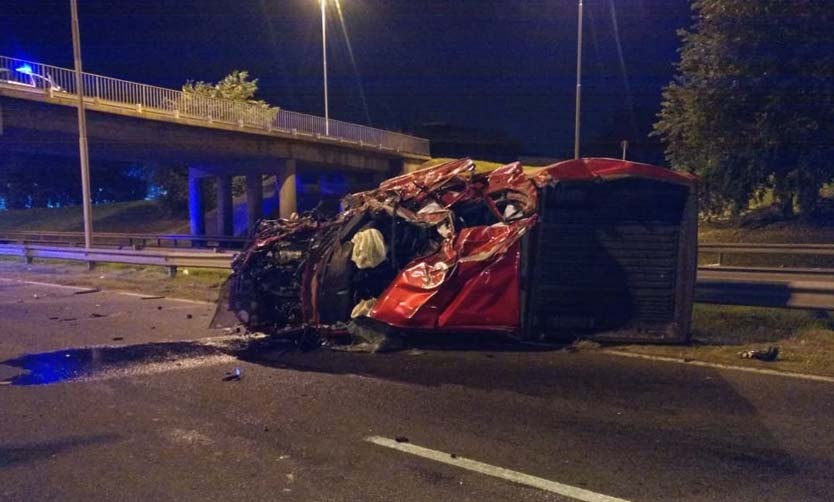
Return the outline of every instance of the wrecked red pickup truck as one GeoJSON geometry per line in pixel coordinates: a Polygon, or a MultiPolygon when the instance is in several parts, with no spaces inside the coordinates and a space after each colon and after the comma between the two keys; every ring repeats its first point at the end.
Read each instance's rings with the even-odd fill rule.
{"type": "Polygon", "coordinates": [[[502,332],[526,339],[550,339],[582,337],[613,341],[683,342],[688,339],[696,265],[696,217],[695,178],[655,166],[612,159],[592,158],[566,161],[542,168],[525,169],[517,162],[480,175],[470,159],[452,161],[384,181],[377,189],[346,196],[339,216],[329,219],[309,214],[286,220],[261,220],[247,249],[235,258],[224,304],[249,329],[289,336],[302,330],[334,335],[351,333],[355,341],[376,342],[412,332],[502,332]]]}

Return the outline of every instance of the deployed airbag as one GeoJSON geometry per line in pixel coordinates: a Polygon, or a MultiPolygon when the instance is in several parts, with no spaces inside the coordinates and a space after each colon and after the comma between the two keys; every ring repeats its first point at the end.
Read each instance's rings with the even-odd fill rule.
{"type": "Polygon", "coordinates": [[[378,230],[374,228],[367,228],[356,233],[351,240],[353,244],[351,259],[358,269],[367,269],[376,267],[385,261],[387,253],[386,247],[382,233],[378,230]]]}

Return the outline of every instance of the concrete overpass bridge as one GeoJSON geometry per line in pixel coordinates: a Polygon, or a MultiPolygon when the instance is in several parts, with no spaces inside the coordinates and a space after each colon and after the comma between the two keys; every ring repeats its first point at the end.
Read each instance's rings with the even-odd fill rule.
{"type": "MultiPolygon", "coordinates": [[[[279,215],[287,217],[297,209],[296,176],[306,173],[317,174],[337,171],[346,173],[369,184],[394,174],[412,170],[429,158],[429,140],[393,132],[321,117],[234,101],[197,96],[180,91],[84,73],[83,90],[88,123],[88,137],[91,160],[128,161],[152,165],[189,165],[189,186],[192,233],[205,234],[202,179],[208,177],[217,178],[217,233],[228,235],[232,233],[232,176],[246,175],[247,182],[248,222],[252,223],[261,216],[264,175],[276,175],[279,215]]],[[[0,152],[7,152],[0,159],[7,169],[14,169],[14,154],[42,154],[74,157],[78,155],[76,110],[78,98],[74,70],[0,56],[0,152]]]]}

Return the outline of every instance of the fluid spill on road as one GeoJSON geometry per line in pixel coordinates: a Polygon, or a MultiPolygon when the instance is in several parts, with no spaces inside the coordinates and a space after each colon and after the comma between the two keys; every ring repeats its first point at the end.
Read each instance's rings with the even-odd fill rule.
{"type": "Polygon", "coordinates": [[[19,368],[28,372],[0,381],[3,385],[44,385],[62,382],[162,372],[168,370],[236,360],[228,348],[197,342],[173,342],[169,343],[155,343],[118,347],[94,347],[25,355],[17,358],[0,362],[3,365],[19,368]]]}

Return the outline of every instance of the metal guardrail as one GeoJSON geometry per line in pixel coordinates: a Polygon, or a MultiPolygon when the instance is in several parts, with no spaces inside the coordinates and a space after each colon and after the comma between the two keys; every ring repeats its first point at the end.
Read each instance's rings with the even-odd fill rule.
{"type": "MultiPolygon", "coordinates": [[[[93,243],[98,246],[115,246],[132,247],[136,249],[147,247],[172,247],[176,248],[183,244],[187,247],[196,248],[214,247],[219,248],[241,248],[248,240],[244,237],[218,236],[209,235],[197,236],[189,234],[167,234],[97,232],[93,233],[93,243]]],[[[0,231],[0,242],[30,244],[47,243],[53,245],[65,244],[70,245],[84,245],[84,232],[56,231],[0,231]]]]}
{"type": "Polygon", "coordinates": [[[724,264],[724,255],[755,254],[780,255],[803,255],[834,256],[834,244],[771,244],[749,243],[699,243],[698,248],[699,253],[717,254],[718,258],[718,265],[724,264]]]}
{"type": "Polygon", "coordinates": [[[95,248],[90,249],[19,244],[0,244],[0,255],[19,257],[27,263],[31,263],[34,258],[87,262],[92,269],[97,262],[106,263],[114,263],[164,267],[170,277],[175,276],[178,268],[183,267],[222,269],[226,270],[230,269],[234,253],[204,252],[126,250],[95,248]]]}
{"type": "Polygon", "coordinates": [[[809,269],[773,267],[732,267],[724,266],[726,255],[834,256],[834,244],[781,244],[759,243],[698,243],[698,253],[717,255],[717,266],[699,267],[695,296],[695,302],[719,304],[823,310],[834,310],[834,269],[815,268],[809,269]]]}
{"type": "MultiPolygon", "coordinates": [[[[317,116],[241,102],[195,95],[176,90],[143,84],[84,72],[82,77],[85,101],[126,107],[140,113],[147,110],[177,118],[184,117],[205,121],[209,124],[217,122],[242,128],[246,127],[269,132],[275,131],[297,135],[305,135],[398,152],[429,156],[429,140],[404,134],[336,120],[329,119],[329,136],[325,118],[317,116]]],[[[57,95],[77,96],[74,70],[0,55],[0,84],[12,85],[20,89],[47,93],[53,97],[57,95]]]]}
{"type": "MultiPolygon", "coordinates": [[[[731,267],[699,267],[694,301],[704,303],[826,310],[834,310],[834,270],[731,267]]],[[[164,267],[170,277],[175,276],[179,267],[230,269],[235,253],[206,251],[132,250],[98,248],[88,249],[71,247],[22,244],[0,244],[0,255],[19,257],[29,264],[35,258],[86,262],[92,267],[98,262],[164,267]]]]}
{"type": "Polygon", "coordinates": [[[824,310],[834,310],[834,269],[767,268],[763,267],[712,267],[699,267],[695,296],[695,302],[717,304],[824,310]]]}

